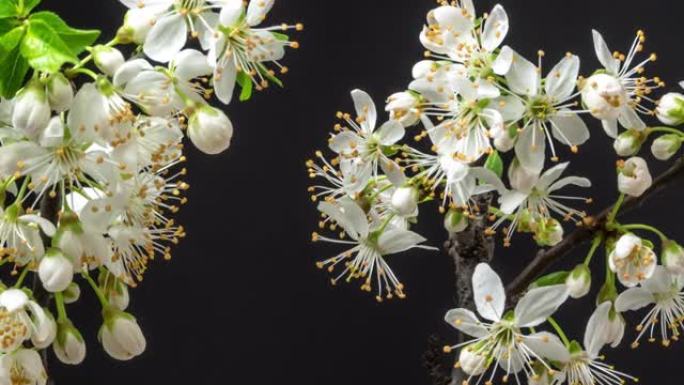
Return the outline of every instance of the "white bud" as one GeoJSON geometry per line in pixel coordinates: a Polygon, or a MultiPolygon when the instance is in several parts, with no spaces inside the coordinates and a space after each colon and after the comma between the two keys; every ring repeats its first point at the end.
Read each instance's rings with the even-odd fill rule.
{"type": "Polygon", "coordinates": [[[143,44],[149,32],[155,21],[155,14],[144,8],[135,8],[128,11],[125,16],[123,25],[117,34],[117,38],[124,43],[132,42],[139,45],[143,44]]]}
{"type": "Polygon", "coordinates": [[[93,48],[93,57],[96,65],[105,75],[113,76],[120,67],[125,63],[125,59],[122,53],[117,49],[108,46],[98,45],[93,48]]]}
{"type": "Polygon", "coordinates": [[[63,112],[70,108],[74,97],[74,91],[70,82],[65,76],[60,73],[56,73],[50,77],[47,84],[48,96],[50,107],[57,112],[63,112]]]}
{"type": "Polygon", "coordinates": [[[187,132],[188,136],[196,147],[201,151],[207,154],[213,155],[218,154],[228,149],[230,145],[233,133],[233,127],[229,118],[220,110],[207,106],[202,106],[191,116],[187,132]]]}
{"type": "Polygon", "coordinates": [[[444,221],[444,226],[447,231],[451,233],[458,233],[464,231],[468,226],[468,219],[466,215],[461,210],[457,210],[451,209],[446,213],[444,221]]]}
{"type": "Polygon", "coordinates": [[[667,125],[676,126],[684,124],[684,95],[677,93],[668,93],[661,98],[656,109],[656,115],[661,122],[667,125]]]}
{"type": "Polygon", "coordinates": [[[570,297],[577,299],[581,298],[587,295],[591,288],[591,283],[592,281],[590,269],[584,264],[580,264],[571,271],[566,280],[566,284],[570,297]]]}
{"type": "Polygon", "coordinates": [[[406,217],[415,215],[418,208],[418,191],[412,187],[402,187],[396,189],[391,198],[391,206],[398,215],[402,217],[406,217]]]}
{"type": "Polygon", "coordinates": [[[615,139],[613,147],[618,155],[623,157],[632,156],[636,154],[640,149],[643,142],[645,138],[642,133],[635,130],[629,130],[622,133],[615,139]]]}
{"type": "Polygon", "coordinates": [[[660,160],[664,161],[668,160],[678,152],[682,144],[682,140],[680,136],[675,134],[667,134],[660,137],[653,141],[651,148],[652,153],[654,157],[660,160]]]}
{"type": "Polygon", "coordinates": [[[671,272],[678,275],[684,275],[684,249],[681,245],[674,241],[668,240],[663,245],[662,258],[662,262],[665,267],[671,272]]]}
{"type": "Polygon", "coordinates": [[[471,351],[475,349],[471,344],[461,349],[459,357],[459,361],[461,368],[463,372],[471,376],[478,376],[485,372],[487,365],[486,366],[487,357],[483,355],[477,354],[471,351]]]}
{"type": "Polygon", "coordinates": [[[539,179],[539,174],[531,172],[524,168],[520,163],[516,157],[511,163],[508,170],[508,175],[511,186],[514,190],[527,193],[531,191],[539,179]]]}
{"type": "Polygon", "coordinates": [[[115,284],[107,292],[107,298],[110,304],[123,311],[127,308],[130,302],[130,297],[127,285],[122,282],[117,280],[115,284]]]}
{"type": "Polygon", "coordinates": [[[100,330],[100,338],[105,351],[113,358],[122,361],[129,360],[143,353],[146,348],[146,341],[141,329],[132,315],[111,308],[106,310],[105,321],[100,330]]]}
{"type": "Polygon", "coordinates": [[[34,347],[38,349],[44,349],[51,345],[55,339],[57,332],[57,325],[52,315],[48,310],[42,309],[41,315],[35,314],[33,321],[36,327],[34,332],[31,335],[31,341],[34,347]]]}
{"type": "Polygon", "coordinates": [[[38,274],[44,288],[49,292],[55,293],[65,291],[72,281],[74,273],[73,262],[56,249],[51,249],[43,258],[40,263],[38,269],[38,274]]]}
{"type": "Polygon", "coordinates": [[[617,119],[623,107],[629,99],[627,94],[619,79],[613,76],[606,74],[597,74],[587,78],[581,91],[583,102],[594,117],[601,120],[610,119],[617,119]]]}
{"type": "Polygon", "coordinates": [[[44,86],[37,82],[32,82],[16,96],[12,119],[12,123],[15,129],[22,131],[31,139],[35,139],[39,137],[48,124],[51,116],[51,112],[44,86]]]}
{"type": "Polygon", "coordinates": [[[390,118],[398,121],[405,127],[409,127],[417,124],[420,119],[420,113],[418,109],[419,99],[410,92],[400,92],[392,95],[388,98],[385,110],[390,113],[390,118]]]}
{"type": "Polygon", "coordinates": [[[619,171],[618,180],[618,188],[620,192],[633,197],[638,197],[651,187],[653,180],[648,168],[646,161],[642,158],[638,157],[633,157],[624,162],[624,167],[619,171]]]}
{"type": "Polygon", "coordinates": [[[78,365],[84,361],[86,354],[86,346],[83,338],[79,331],[74,327],[70,321],[67,320],[60,323],[57,338],[53,346],[54,353],[61,362],[68,365],[78,365]]]}

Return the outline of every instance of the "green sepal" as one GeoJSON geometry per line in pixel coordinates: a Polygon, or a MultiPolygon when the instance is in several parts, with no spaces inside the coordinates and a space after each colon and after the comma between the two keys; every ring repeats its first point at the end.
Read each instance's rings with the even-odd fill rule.
{"type": "Polygon", "coordinates": [[[241,88],[241,92],[239,98],[240,101],[243,102],[251,99],[253,92],[253,82],[251,78],[243,70],[237,73],[236,81],[241,88]]]}
{"type": "Polygon", "coordinates": [[[502,177],[504,169],[504,164],[502,159],[497,150],[493,150],[487,158],[484,166],[488,169],[496,174],[500,178],[502,177]]]}

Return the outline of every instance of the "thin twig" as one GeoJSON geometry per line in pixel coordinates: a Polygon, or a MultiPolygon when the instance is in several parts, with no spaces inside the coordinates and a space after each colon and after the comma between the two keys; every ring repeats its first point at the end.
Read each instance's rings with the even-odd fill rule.
{"type": "MultiPolygon", "coordinates": [[[[519,295],[552,264],[567,256],[571,251],[592,239],[597,232],[603,229],[613,206],[609,206],[594,217],[589,219],[585,225],[576,229],[557,245],[549,249],[539,251],[533,261],[508,285],[507,290],[510,300],[515,302],[519,295]]],[[[676,181],[684,178],[684,157],[677,159],[669,169],[655,179],[651,188],[639,198],[627,197],[618,215],[622,215],[640,206],[676,181]]]]}

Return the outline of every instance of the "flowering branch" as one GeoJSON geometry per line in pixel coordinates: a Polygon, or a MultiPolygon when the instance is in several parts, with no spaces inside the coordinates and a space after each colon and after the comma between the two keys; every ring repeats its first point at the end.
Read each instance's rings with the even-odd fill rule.
{"type": "MultiPolygon", "coordinates": [[[[586,218],[584,225],[571,232],[563,241],[550,249],[540,250],[536,257],[526,267],[506,288],[512,299],[517,299],[522,292],[552,264],[560,260],[577,248],[593,238],[598,232],[603,231],[614,206],[610,206],[595,216],[586,218]]],[[[620,215],[642,206],[645,202],[684,177],[684,157],[676,160],[673,165],[656,179],[651,187],[641,197],[626,197],[619,212],[620,215]]]]}

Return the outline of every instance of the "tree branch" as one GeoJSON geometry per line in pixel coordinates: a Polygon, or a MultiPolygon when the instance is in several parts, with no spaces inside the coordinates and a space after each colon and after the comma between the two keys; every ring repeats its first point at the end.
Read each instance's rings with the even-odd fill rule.
{"type": "MultiPolygon", "coordinates": [[[[549,249],[540,250],[535,258],[507,287],[508,296],[511,301],[515,302],[522,292],[552,264],[568,255],[571,251],[592,239],[598,231],[603,230],[613,206],[609,206],[593,218],[588,218],[584,226],[576,229],[566,237],[557,245],[549,249]]],[[[621,215],[639,207],[673,183],[684,178],[684,156],[675,161],[673,165],[666,171],[654,180],[653,185],[642,196],[637,198],[629,197],[625,200],[619,213],[621,215]]]]}

